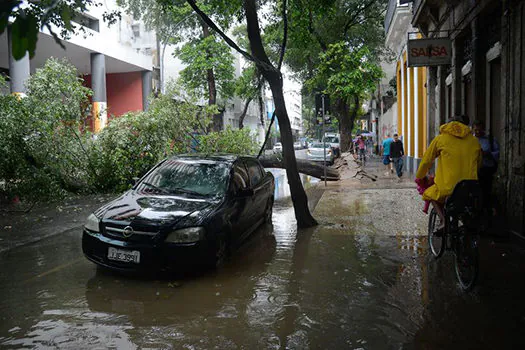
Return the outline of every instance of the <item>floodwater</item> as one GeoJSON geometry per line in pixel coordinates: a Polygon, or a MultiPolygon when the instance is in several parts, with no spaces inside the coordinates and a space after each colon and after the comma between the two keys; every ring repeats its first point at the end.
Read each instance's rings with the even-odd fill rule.
{"type": "MultiPolygon", "coordinates": [[[[270,168],[266,170],[269,170],[274,176],[275,181],[275,185],[274,198],[277,200],[286,198],[290,196],[290,190],[287,178],[285,169],[278,169],[270,168]]],[[[299,174],[304,188],[307,189],[314,185],[320,181],[319,179],[305,174],[299,174]]]]}
{"type": "Polygon", "coordinates": [[[385,198],[374,199],[372,191],[353,196],[347,193],[324,195],[319,203],[346,199],[351,202],[345,214],[334,212],[326,205],[315,212],[320,223],[317,227],[297,232],[293,211],[288,204],[277,202],[274,209],[273,224],[262,227],[219,270],[189,276],[129,277],[108,273],[98,269],[82,256],[78,229],[37,243],[12,250],[0,257],[0,348],[135,349],[394,349],[516,348],[524,343],[520,335],[525,325],[523,263],[505,247],[491,249],[492,242],[485,242],[488,262],[483,264],[479,287],[471,294],[463,294],[455,283],[452,266],[447,256],[437,262],[428,258],[425,239],[414,225],[406,231],[374,225],[367,218],[385,198]]]}

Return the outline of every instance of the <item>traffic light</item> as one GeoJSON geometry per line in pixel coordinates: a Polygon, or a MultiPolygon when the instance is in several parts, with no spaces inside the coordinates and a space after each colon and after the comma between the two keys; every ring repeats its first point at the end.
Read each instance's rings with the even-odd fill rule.
{"type": "Polygon", "coordinates": [[[330,114],[330,100],[329,95],[318,93],[315,96],[316,115],[321,116],[322,116],[323,104],[323,96],[324,98],[324,114],[330,114]]]}

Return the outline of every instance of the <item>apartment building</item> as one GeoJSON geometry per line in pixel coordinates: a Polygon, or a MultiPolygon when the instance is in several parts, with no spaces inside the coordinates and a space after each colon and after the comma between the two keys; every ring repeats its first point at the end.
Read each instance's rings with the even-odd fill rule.
{"type": "MultiPolygon", "coordinates": [[[[147,108],[147,99],[154,85],[158,85],[158,79],[152,78],[155,67],[153,62],[156,55],[156,47],[144,44],[145,35],[148,42],[154,42],[154,34],[140,30],[142,24],[125,15],[115,25],[109,26],[103,21],[103,13],[117,8],[116,0],[107,0],[102,7],[93,6],[85,13],[77,14],[73,22],[84,29],[61,41],[65,49],[56,43],[50,32],[45,28],[39,32],[36,54],[30,59],[28,55],[17,61],[13,59],[10,50],[10,36],[8,31],[0,35],[0,68],[10,79],[11,93],[25,93],[25,82],[31,73],[45,64],[45,61],[51,57],[60,58],[66,57],[85,78],[85,84],[93,90],[92,111],[93,130],[98,131],[108,124],[108,116],[118,116],[130,111],[143,110],[147,108]]],[[[54,33],[60,33],[60,28],[53,28],[54,33]]]]}

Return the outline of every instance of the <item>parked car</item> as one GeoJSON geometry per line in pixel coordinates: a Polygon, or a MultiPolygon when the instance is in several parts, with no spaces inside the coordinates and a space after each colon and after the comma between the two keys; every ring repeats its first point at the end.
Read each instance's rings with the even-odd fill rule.
{"type": "Polygon", "coordinates": [[[274,177],[270,172],[266,172],[256,158],[230,155],[182,155],[165,159],[152,169],[129,190],[119,197],[103,206],[89,216],[83,228],[82,248],[86,257],[96,264],[113,270],[128,271],[183,269],[189,265],[214,266],[220,264],[230,249],[245,239],[262,223],[271,222],[274,190],[274,177]]]}
{"type": "Polygon", "coordinates": [[[302,146],[300,142],[294,142],[294,148],[295,150],[299,150],[302,149],[302,146]]]}
{"type": "Polygon", "coordinates": [[[329,144],[333,151],[334,155],[336,158],[340,156],[340,134],[332,133],[325,133],[325,142],[329,144]]]}
{"type": "Polygon", "coordinates": [[[274,146],[273,148],[274,152],[282,152],[282,144],[279,142],[277,142],[274,146]]]}
{"type": "Polygon", "coordinates": [[[327,164],[332,165],[334,162],[334,154],[331,148],[329,143],[313,142],[306,151],[307,159],[310,161],[323,162],[324,160],[325,149],[326,151],[326,160],[327,164]]]}

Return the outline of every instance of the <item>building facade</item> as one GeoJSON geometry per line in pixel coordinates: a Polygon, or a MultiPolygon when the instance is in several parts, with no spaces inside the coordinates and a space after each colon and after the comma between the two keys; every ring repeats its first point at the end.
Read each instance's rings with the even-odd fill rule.
{"type": "MultiPolygon", "coordinates": [[[[115,0],[107,0],[104,7],[91,6],[86,13],[78,14],[72,19],[74,25],[83,29],[61,41],[64,49],[56,42],[50,32],[46,28],[39,32],[36,54],[30,59],[28,55],[17,61],[12,57],[9,44],[11,40],[9,30],[0,35],[0,68],[9,78],[12,93],[25,93],[25,82],[31,73],[45,64],[45,61],[51,57],[58,58],[67,58],[85,78],[85,84],[93,90],[92,105],[92,126],[95,132],[107,125],[108,117],[120,115],[129,111],[143,110],[147,108],[147,102],[153,86],[159,84],[153,77],[156,48],[151,46],[145,47],[142,42],[146,35],[149,42],[154,41],[152,32],[142,31],[142,39],[140,28],[142,24],[125,15],[114,25],[108,26],[103,20],[103,12],[118,8],[115,0]]],[[[52,27],[55,33],[60,33],[60,28],[52,27]]]]}
{"type": "Polygon", "coordinates": [[[405,166],[408,172],[415,172],[428,145],[427,110],[427,69],[420,67],[407,67],[407,41],[409,37],[416,38],[421,36],[418,30],[411,25],[412,13],[412,6],[405,0],[390,0],[385,20],[386,46],[393,51],[395,58],[395,82],[397,95],[395,106],[396,110],[390,113],[389,117],[397,116],[397,122],[391,122],[389,126],[384,123],[380,128],[384,126],[388,133],[397,132],[403,141],[406,155],[405,166]],[[395,124],[397,131],[391,130],[395,124]]]}
{"type": "Polygon", "coordinates": [[[406,44],[401,43],[406,39],[395,41],[398,45],[397,77],[399,122],[403,134],[408,134],[407,153],[414,157],[413,169],[426,146],[439,132],[439,127],[451,116],[462,114],[468,116],[471,122],[476,120],[485,122],[487,130],[500,144],[500,160],[494,188],[497,209],[506,219],[507,228],[519,236],[523,235],[525,224],[524,206],[525,186],[525,133],[524,129],[525,77],[523,72],[525,65],[525,33],[524,29],[525,0],[481,0],[477,1],[463,0],[390,0],[386,22],[387,44],[397,37],[406,38],[410,35],[415,38],[443,39],[450,42],[451,63],[421,67],[406,67],[406,44]],[[403,24],[395,30],[396,21],[403,24]],[[418,119],[419,113],[424,117],[418,119]]]}

